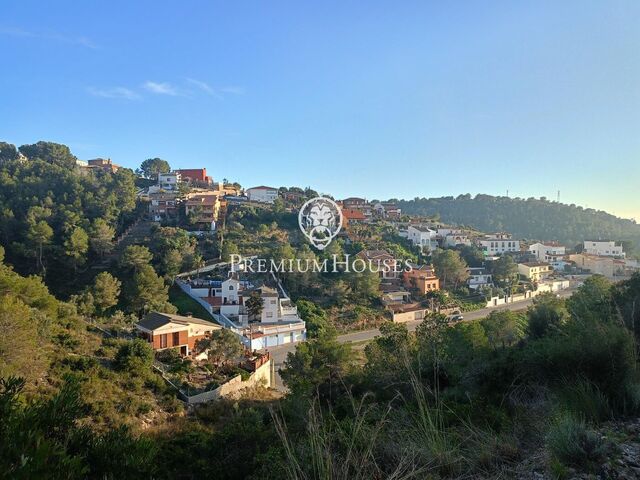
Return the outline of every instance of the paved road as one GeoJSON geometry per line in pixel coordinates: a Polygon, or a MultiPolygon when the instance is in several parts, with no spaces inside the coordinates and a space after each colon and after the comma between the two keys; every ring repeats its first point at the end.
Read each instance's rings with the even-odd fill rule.
{"type": "MultiPolygon", "coordinates": [[[[471,312],[464,313],[464,320],[467,321],[477,320],[488,316],[491,311],[498,310],[508,310],[515,311],[525,309],[533,303],[531,298],[526,300],[504,305],[485,308],[471,312]]],[[[275,388],[281,391],[286,390],[282,382],[278,371],[283,365],[288,353],[295,351],[296,344],[290,344],[268,349],[275,364],[276,376],[276,383],[275,388]]],[[[357,343],[370,341],[381,334],[379,329],[372,329],[343,334],[338,337],[338,341],[342,343],[357,343]]],[[[405,323],[409,331],[414,331],[422,321],[420,320],[405,323]]],[[[575,291],[575,287],[559,292],[560,297],[568,297],[575,291]]]]}

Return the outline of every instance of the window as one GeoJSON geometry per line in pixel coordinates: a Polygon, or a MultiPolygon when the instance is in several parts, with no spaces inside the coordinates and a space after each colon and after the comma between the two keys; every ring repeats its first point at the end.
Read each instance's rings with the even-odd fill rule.
{"type": "Polygon", "coordinates": [[[167,334],[161,334],[160,337],[160,348],[166,348],[167,346],[167,334]]]}
{"type": "Polygon", "coordinates": [[[234,290],[234,289],[233,285],[229,285],[229,290],[234,290]]]}
{"type": "Polygon", "coordinates": [[[173,334],[172,343],[173,341],[172,345],[175,346],[180,344],[179,332],[174,332],[173,334]]]}
{"type": "Polygon", "coordinates": [[[273,312],[266,312],[266,317],[269,318],[273,318],[273,312]]]}

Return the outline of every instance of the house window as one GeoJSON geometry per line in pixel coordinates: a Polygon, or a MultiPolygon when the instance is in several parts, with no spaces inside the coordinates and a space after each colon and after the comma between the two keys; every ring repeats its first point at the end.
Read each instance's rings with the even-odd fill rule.
{"type": "Polygon", "coordinates": [[[171,345],[175,346],[180,344],[179,333],[180,332],[175,332],[173,334],[173,339],[172,337],[173,344],[171,345]]]}
{"type": "Polygon", "coordinates": [[[229,285],[229,290],[233,290],[234,289],[233,285],[229,285]]]}
{"type": "Polygon", "coordinates": [[[160,337],[160,348],[166,348],[167,346],[167,334],[161,334],[160,337]]]}
{"type": "Polygon", "coordinates": [[[273,312],[266,312],[266,317],[268,318],[272,318],[273,316],[273,312]]]}
{"type": "Polygon", "coordinates": [[[271,305],[275,305],[276,304],[276,300],[273,300],[273,298],[270,302],[271,305]]]}

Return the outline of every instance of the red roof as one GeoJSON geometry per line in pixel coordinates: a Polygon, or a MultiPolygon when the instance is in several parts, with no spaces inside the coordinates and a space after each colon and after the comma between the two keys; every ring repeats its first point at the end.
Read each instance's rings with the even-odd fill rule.
{"type": "Polygon", "coordinates": [[[362,211],[357,209],[342,208],[342,216],[348,220],[365,220],[366,218],[362,211]]]}

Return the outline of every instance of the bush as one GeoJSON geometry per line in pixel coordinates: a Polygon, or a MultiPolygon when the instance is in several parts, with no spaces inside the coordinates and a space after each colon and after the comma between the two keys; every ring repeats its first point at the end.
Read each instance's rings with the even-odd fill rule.
{"type": "Polygon", "coordinates": [[[554,419],[548,432],[546,438],[546,444],[549,451],[555,459],[566,465],[578,467],[585,467],[589,468],[604,460],[607,449],[606,446],[597,433],[588,429],[584,421],[576,419],[572,414],[563,413],[554,419]]]}
{"type": "Polygon", "coordinates": [[[137,339],[125,343],[120,347],[115,356],[115,366],[120,370],[126,370],[130,372],[135,372],[139,373],[148,372],[153,363],[154,355],[153,349],[148,343],[141,339],[137,339]]]}

